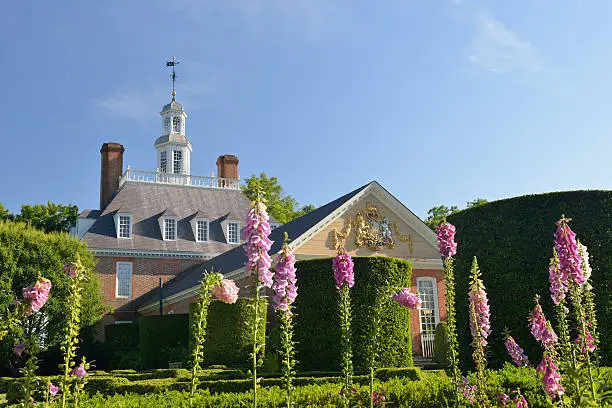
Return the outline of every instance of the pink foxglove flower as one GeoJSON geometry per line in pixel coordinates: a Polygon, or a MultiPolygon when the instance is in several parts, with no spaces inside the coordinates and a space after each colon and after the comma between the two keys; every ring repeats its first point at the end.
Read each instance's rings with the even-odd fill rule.
{"type": "Polygon", "coordinates": [[[571,229],[567,223],[572,220],[564,217],[556,223],[557,227],[555,234],[555,246],[559,259],[559,265],[562,273],[567,275],[573,279],[581,288],[586,281],[582,266],[582,260],[580,256],[576,239],[576,235],[571,229]]]}
{"type": "Polygon", "coordinates": [[[531,332],[535,339],[541,342],[545,349],[550,349],[557,342],[558,338],[549,321],[547,320],[539,303],[539,298],[537,295],[535,299],[536,305],[530,314],[529,321],[529,325],[531,332]]]}
{"type": "Polygon", "coordinates": [[[77,275],[78,271],[78,269],[76,265],[72,263],[71,263],[64,265],[64,272],[69,274],[70,277],[74,277],[77,275]]]}
{"type": "Polygon", "coordinates": [[[334,277],[336,282],[337,289],[341,289],[344,283],[346,283],[350,289],[354,284],[354,264],[351,256],[347,254],[345,250],[341,250],[336,257],[332,261],[334,273],[334,277]]]}
{"type": "Polygon", "coordinates": [[[422,304],[422,299],[416,294],[411,292],[409,288],[403,288],[397,293],[391,295],[391,298],[397,301],[404,306],[408,308],[415,309],[420,309],[422,304]]]}
{"type": "Polygon", "coordinates": [[[247,217],[246,236],[247,236],[246,251],[248,259],[247,264],[247,268],[251,274],[257,276],[258,284],[270,288],[272,285],[273,274],[270,270],[271,264],[271,260],[268,252],[272,246],[272,242],[268,237],[271,231],[268,221],[269,217],[266,210],[266,205],[262,202],[256,202],[250,210],[247,217]]]}
{"type": "Polygon", "coordinates": [[[565,393],[565,391],[561,383],[561,377],[559,373],[556,365],[555,365],[551,356],[546,353],[542,362],[538,368],[543,373],[543,377],[542,381],[544,386],[545,391],[553,400],[565,393]]]}
{"type": "Polygon", "coordinates": [[[557,305],[565,299],[568,288],[567,283],[568,275],[561,270],[556,250],[553,250],[553,258],[551,258],[549,266],[549,272],[550,290],[552,299],[555,305],[557,305]]]}
{"type": "Polygon", "coordinates": [[[462,381],[458,386],[458,390],[462,393],[464,397],[471,405],[475,404],[476,400],[475,392],[478,386],[469,384],[469,380],[464,376],[462,376],[462,381]]]}
{"type": "Polygon", "coordinates": [[[73,370],[72,374],[74,375],[80,380],[85,377],[85,376],[87,373],[85,369],[84,364],[80,364],[78,367],[73,370]]]}
{"type": "Polygon", "coordinates": [[[59,391],[59,387],[54,385],[55,384],[50,383],[49,386],[49,392],[51,396],[56,396],[59,391]]]}
{"type": "Polygon", "coordinates": [[[514,402],[516,403],[515,408],[529,408],[528,404],[526,400],[523,395],[519,395],[516,397],[514,402]]]}
{"type": "Polygon", "coordinates": [[[226,279],[222,279],[221,283],[213,288],[212,292],[215,297],[225,303],[231,304],[235,303],[238,298],[239,289],[236,285],[234,281],[226,279]]]}
{"type": "Polygon", "coordinates": [[[529,366],[530,364],[527,356],[525,355],[523,350],[510,335],[507,335],[504,340],[505,346],[514,363],[519,367],[524,366],[529,366]]]}
{"type": "Polygon", "coordinates": [[[386,400],[386,392],[383,388],[379,391],[373,391],[372,396],[372,402],[374,406],[379,405],[383,405],[386,400]]]}
{"type": "Polygon", "coordinates": [[[575,341],[576,344],[579,344],[581,352],[585,354],[588,352],[593,352],[595,349],[595,341],[588,328],[585,328],[585,331],[586,335],[584,340],[583,341],[581,334],[575,341]]]}
{"type": "Polygon", "coordinates": [[[23,289],[24,300],[29,303],[24,313],[29,316],[32,312],[36,312],[40,310],[48,300],[50,290],[52,286],[50,280],[43,278],[38,281],[32,286],[23,289]]]}
{"type": "Polygon", "coordinates": [[[502,392],[498,394],[497,398],[498,406],[503,407],[507,406],[508,405],[510,401],[510,397],[506,394],[502,392]]]}
{"type": "Polygon", "coordinates": [[[18,344],[14,346],[14,352],[17,356],[21,356],[23,352],[24,352],[26,348],[26,344],[24,343],[20,344],[18,344]]]}
{"type": "Polygon", "coordinates": [[[297,296],[296,277],[296,270],[295,265],[296,259],[289,245],[284,243],[282,252],[276,260],[273,290],[276,292],[272,299],[274,309],[283,311],[288,310],[290,305],[294,302],[297,296]]]}
{"type": "Polygon", "coordinates": [[[487,345],[487,338],[491,332],[490,317],[490,311],[487,296],[484,285],[480,277],[480,272],[474,257],[473,274],[470,286],[469,294],[470,329],[473,339],[472,345],[479,344],[483,346],[487,345]]]}
{"type": "Polygon", "coordinates": [[[447,260],[456,254],[457,250],[457,245],[454,238],[456,232],[456,228],[450,223],[444,222],[436,227],[436,231],[440,253],[443,258],[447,260]]]}

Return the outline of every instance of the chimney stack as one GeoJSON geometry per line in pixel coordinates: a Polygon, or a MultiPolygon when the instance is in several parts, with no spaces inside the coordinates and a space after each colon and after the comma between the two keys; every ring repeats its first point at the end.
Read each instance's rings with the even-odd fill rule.
{"type": "Polygon", "coordinates": [[[216,161],[218,172],[217,178],[235,179],[239,179],[238,171],[238,167],[239,159],[234,155],[220,155],[216,161]]]}
{"type": "Polygon", "coordinates": [[[125,150],[123,146],[118,143],[109,142],[103,144],[100,151],[101,155],[101,173],[100,196],[100,211],[109,203],[119,186],[119,181],[123,173],[123,154],[125,150]]]}

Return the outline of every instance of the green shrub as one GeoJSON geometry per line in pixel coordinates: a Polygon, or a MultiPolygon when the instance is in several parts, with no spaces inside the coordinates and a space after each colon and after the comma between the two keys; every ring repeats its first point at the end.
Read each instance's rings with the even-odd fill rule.
{"type": "Polygon", "coordinates": [[[450,366],[450,357],[449,355],[450,351],[448,341],[448,326],[446,322],[440,322],[436,327],[434,338],[434,361],[439,365],[443,367],[450,366]]]}
{"type": "MultiPolygon", "coordinates": [[[[239,298],[235,304],[227,304],[215,299],[209,305],[207,334],[204,346],[204,365],[220,365],[239,367],[249,367],[250,355],[252,348],[252,333],[250,327],[247,323],[253,320],[253,300],[249,298],[239,298]]],[[[262,343],[265,343],[265,319],[261,324],[258,337],[262,343]]],[[[260,299],[260,310],[267,310],[267,299],[260,299]]],[[[261,362],[265,353],[265,347],[261,348],[259,358],[261,362]]],[[[193,311],[193,305],[189,310],[193,311]]]]}
{"type": "Polygon", "coordinates": [[[456,239],[458,246],[455,266],[456,284],[457,330],[460,343],[460,356],[464,366],[470,366],[470,340],[468,309],[468,274],[473,256],[477,256],[490,304],[493,333],[490,339],[490,363],[495,367],[509,360],[503,342],[502,330],[507,327],[531,360],[537,364],[541,355],[541,348],[530,333],[525,320],[533,306],[533,296],[539,293],[542,297],[542,306],[549,319],[554,321],[553,306],[549,294],[548,265],[552,252],[555,223],[563,214],[572,218],[571,227],[577,234],[581,242],[587,246],[593,271],[592,276],[598,319],[601,357],[604,364],[612,364],[612,253],[609,249],[612,245],[612,191],[575,191],[526,196],[502,200],[465,210],[448,217],[448,221],[457,227],[456,239]]]}
{"type": "Polygon", "coordinates": [[[23,400],[25,396],[25,389],[22,384],[18,381],[14,381],[9,383],[7,388],[6,395],[6,399],[9,404],[14,404],[19,402],[23,400]]]}
{"type": "MultiPolygon", "coordinates": [[[[296,313],[294,330],[295,334],[298,370],[328,370],[338,369],[340,365],[338,295],[334,280],[331,259],[317,259],[313,260],[300,261],[296,264],[299,293],[295,303],[296,313]]],[[[366,357],[364,351],[369,340],[371,325],[371,310],[379,289],[391,286],[410,286],[411,266],[408,261],[384,257],[354,257],[355,286],[351,289],[353,348],[353,362],[356,369],[361,370],[365,368],[366,357]]],[[[388,297],[384,302],[380,340],[377,348],[379,353],[378,365],[388,367],[412,366],[412,352],[410,322],[410,311],[388,297]]]]}
{"type": "Polygon", "coordinates": [[[7,391],[10,384],[15,381],[15,379],[10,377],[0,377],[0,394],[5,394],[7,391]]]}
{"type": "Polygon", "coordinates": [[[126,323],[124,324],[114,324],[105,326],[105,344],[107,364],[108,368],[112,370],[117,369],[138,368],[140,366],[139,355],[139,326],[135,323],[126,323]]]}
{"type": "Polygon", "coordinates": [[[140,353],[140,358],[143,368],[147,369],[156,368],[168,368],[170,354],[168,349],[179,347],[188,348],[189,324],[189,314],[175,314],[168,315],[142,316],[139,321],[140,353]]]}

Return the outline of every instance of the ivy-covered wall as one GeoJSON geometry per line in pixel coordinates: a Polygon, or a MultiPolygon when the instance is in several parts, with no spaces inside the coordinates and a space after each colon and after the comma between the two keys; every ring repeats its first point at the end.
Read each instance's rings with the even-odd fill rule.
{"type": "Polygon", "coordinates": [[[140,361],[143,369],[164,368],[168,368],[168,364],[170,359],[186,360],[188,352],[189,320],[189,314],[175,314],[171,315],[142,316],[139,320],[140,354],[140,361]]]}
{"type": "MultiPolygon", "coordinates": [[[[211,302],[208,312],[206,341],[204,345],[204,365],[219,364],[237,367],[250,367],[251,355],[253,344],[251,327],[249,323],[253,321],[254,307],[253,309],[254,299],[250,298],[240,298],[233,304],[227,304],[215,299],[211,302]]],[[[261,323],[258,335],[260,343],[265,343],[265,319],[261,323]]],[[[265,298],[260,298],[260,310],[267,310],[267,302],[265,298]]],[[[265,353],[265,347],[263,347],[258,358],[262,363],[265,353]]],[[[190,304],[190,322],[193,315],[194,304],[190,304]]]]}
{"type": "Polygon", "coordinates": [[[548,266],[554,243],[555,222],[564,214],[574,220],[569,224],[577,234],[579,240],[587,246],[593,271],[592,277],[597,306],[601,345],[600,354],[607,365],[612,362],[612,191],[575,191],[526,196],[493,202],[482,206],[464,210],[449,217],[448,221],[457,227],[456,239],[458,246],[456,261],[457,301],[457,325],[461,348],[460,356],[464,366],[469,365],[470,349],[467,290],[469,270],[473,256],[477,256],[490,301],[492,328],[490,362],[499,364],[508,359],[502,340],[504,327],[508,327],[517,341],[526,351],[532,361],[539,362],[541,353],[527,326],[527,316],[533,306],[533,296],[539,293],[542,297],[542,305],[547,316],[554,324],[555,318],[549,293],[548,266]]]}
{"type": "MultiPolygon", "coordinates": [[[[338,292],[335,286],[331,259],[316,259],[296,262],[298,294],[295,304],[296,314],[294,325],[298,366],[298,370],[339,370],[340,366],[338,292]]],[[[365,369],[365,345],[370,333],[372,318],[372,308],[377,295],[377,290],[392,286],[409,287],[412,269],[409,261],[385,257],[354,257],[355,285],[351,290],[353,345],[353,361],[356,371],[365,369]]],[[[385,297],[384,302],[381,333],[379,345],[379,367],[400,367],[413,365],[410,324],[410,311],[391,299],[385,297]]]]}

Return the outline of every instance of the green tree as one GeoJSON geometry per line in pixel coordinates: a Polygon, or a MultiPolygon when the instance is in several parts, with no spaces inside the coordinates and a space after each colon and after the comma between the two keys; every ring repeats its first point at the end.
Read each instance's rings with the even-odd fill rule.
{"type": "Polygon", "coordinates": [[[269,177],[263,172],[259,176],[253,175],[246,179],[246,184],[242,190],[249,199],[255,200],[256,196],[256,192],[259,188],[263,192],[267,201],[268,211],[276,220],[282,223],[286,223],[315,209],[314,205],[305,205],[300,208],[296,199],[289,195],[284,195],[282,186],[279,183],[277,177],[269,177]]]}
{"type": "MultiPolygon", "coordinates": [[[[15,297],[21,298],[23,288],[32,284],[40,277],[44,277],[52,281],[52,287],[49,300],[40,313],[35,313],[26,318],[23,327],[37,338],[44,349],[57,345],[62,337],[63,329],[67,316],[67,311],[65,305],[68,294],[69,278],[63,269],[64,265],[75,261],[78,253],[82,263],[87,269],[87,279],[83,296],[80,323],[83,328],[91,326],[99,320],[105,310],[101,298],[98,279],[93,273],[94,262],[92,253],[88,250],[86,245],[65,233],[45,233],[20,222],[0,221],[0,315],[6,310],[15,297]]],[[[9,335],[0,344],[0,368],[7,362],[14,361],[13,349],[14,339],[9,335]]]]}
{"type": "Polygon", "coordinates": [[[13,214],[11,214],[0,202],[0,220],[11,220],[14,218],[13,214]]]}
{"type": "Polygon", "coordinates": [[[434,229],[448,216],[459,211],[458,207],[454,206],[448,207],[444,205],[440,205],[442,206],[438,206],[431,208],[428,212],[428,218],[423,222],[427,225],[432,229],[434,229]]]}
{"type": "Polygon", "coordinates": [[[489,201],[485,199],[481,198],[477,198],[475,199],[467,202],[467,204],[466,208],[469,208],[481,206],[489,203],[489,201]]]}
{"type": "Polygon", "coordinates": [[[33,227],[49,233],[52,232],[68,232],[69,228],[74,225],[78,217],[78,207],[75,205],[65,205],[48,202],[47,205],[41,204],[34,205],[24,204],[21,208],[21,213],[14,218],[18,221],[26,222],[33,227]]]}

